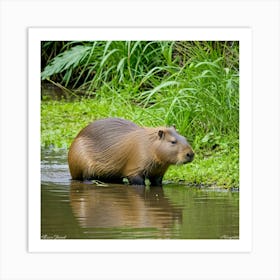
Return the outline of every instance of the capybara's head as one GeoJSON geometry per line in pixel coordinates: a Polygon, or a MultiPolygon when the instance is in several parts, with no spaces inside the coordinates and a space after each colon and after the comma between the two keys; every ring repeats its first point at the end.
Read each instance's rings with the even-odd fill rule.
{"type": "Polygon", "coordinates": [[[163,128],[158,130],[158,138],[156,150],[156,157],[161,161],[165,163],[174,164],[183,164],[188,163],[192,161],[194,157],[194,153],[190,145],[187,141],[185,137],[177,133],[176,129],[173,127],[168,128],[163,128]]]}

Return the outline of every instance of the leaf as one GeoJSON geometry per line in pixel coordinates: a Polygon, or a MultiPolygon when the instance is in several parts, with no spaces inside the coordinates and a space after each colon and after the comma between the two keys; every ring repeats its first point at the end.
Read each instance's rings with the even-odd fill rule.
{"type": "Polygon", "coordinates": [[[174,81],[167,81],[163,83],[162,83],[156,87],[152,90],[144,92],[141,95],[142,97],[146,95],[145,100],[145,105],[146,107],[152,97],[159,91],[163,88],[174,85],[178,85],[177,86],[181,83],[174,81]]]}
{"type": "Polygon", "coordinates": [[[118,51],[117,49],[114,49],[112,50],[104,56],[100,64],[100,68],[102,68],[105,63],[112,54],[118,51]]]}
{"type": "Polygon", "coordinates": [[[207,134],[206,134],[201,141],[203,143],[205,143],[209,141],[210,137],[214,136],[213,135],[213,133],[211,132],[207,134]]]}
{"type": "Polygon", "coordinates": [[[91,47],[89,46],[78,45],[60,54],[53,59],[45,68],[41,75],[42,80],[46,79],[51,76],[55,74],[63,72],[63,71],[68,69],[72,69],[76,67],[88,56],[91,49],[91,47]]]}

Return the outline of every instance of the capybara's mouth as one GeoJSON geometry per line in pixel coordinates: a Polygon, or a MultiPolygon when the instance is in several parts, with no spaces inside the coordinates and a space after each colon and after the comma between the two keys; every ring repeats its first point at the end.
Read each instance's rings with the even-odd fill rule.
{"type": "Polygon", "coordinates": [[[191,160],[185,160],[182,164],[184,165],[189,163],[193,161],[191,160]]]}
{"type": "Polygon", "coordinates": [[[185,159],[185,160],[177,162],[176,165],[184,165],[192,162],[194,160],[192,159],[185,159]]]}

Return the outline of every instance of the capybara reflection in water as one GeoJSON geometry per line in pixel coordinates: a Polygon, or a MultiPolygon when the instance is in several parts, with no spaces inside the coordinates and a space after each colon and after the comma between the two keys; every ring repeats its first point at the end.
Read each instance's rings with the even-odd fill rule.
{"type": "Polygon", "coordinates": [[[71,145],[68,155],[68,162],[72,179],[83,180],[97,179],[102,181],[109,182],[121,183],[123,178],[127,178],[130,184],[137,185],[145,185],[145,178],[150,180],[151,185],[156,186],[161,186],[163,177],[169,166],[173,164],[184,164],[192,161],[194,157],[194,153],[191,147],[185,138],[177,133],[174,127],[160,127],[154,128],[140,127],[130,121],[118,118],[108,118],[95,121],[91,123],[79,132],[71,145]]]}

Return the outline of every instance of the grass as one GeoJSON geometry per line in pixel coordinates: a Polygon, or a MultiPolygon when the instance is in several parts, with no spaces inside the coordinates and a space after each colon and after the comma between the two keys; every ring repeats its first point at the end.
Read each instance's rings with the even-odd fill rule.
{"type": "Polygon", "coordinates": [[[239,187],[239,77],[238,68],[239,47],[238,42],[133,42],[109,41],[107,42],[54,42],[52,50],[50,42],[42,42],[42,79],[50,81],[62,88],[67,88],[68,93],[78,96],[83,93],[82,97],[70,101],[66,99],[58,101],[48,100],[44,97],[41,106],[41,142],[43,147],[61,147],[68,148],[72,140],[81,129],[91,121],[99,118],[112,116],[125,118],[144,126],[175,125],[182,135],[186,136],[196,152],[196,156],[194,162],[188,165],[171,167],[164,179],[176,181],[182,180],[191,184],[214,185],[229,187],[239,187]]]}

